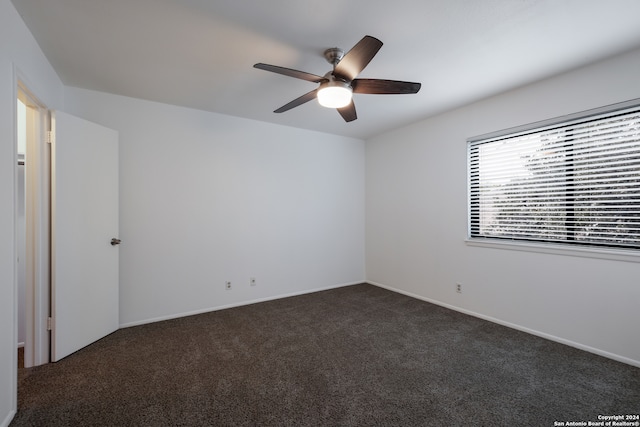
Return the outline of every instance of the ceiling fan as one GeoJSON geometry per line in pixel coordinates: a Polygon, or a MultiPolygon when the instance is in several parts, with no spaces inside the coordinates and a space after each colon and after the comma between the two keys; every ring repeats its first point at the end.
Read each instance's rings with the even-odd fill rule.
{"type": "Polygon", "coordinates": [[[356,78],[374,57],[383,45],[381,41],[371,36],[365,35],[346,55],[343,50],[338,48],[330,48],[324,51],[324,55],[328,62],[333,65],[333,70],[328,72],[324,76],[320,76],[305,72],[283,67],[261,63],[254,64],[255,68],[264,70],[320,84],[317,88],[297,98],[274,111],[276,113],[282,113],[316,98],[321,105],[330,108],[335,108],[347,123],[357,119],[356,109],[352,99],[352,93],[371,94],[410,94],[417,93],[421,87],[421,83],[376,79],[360,79],[356,78]]]}

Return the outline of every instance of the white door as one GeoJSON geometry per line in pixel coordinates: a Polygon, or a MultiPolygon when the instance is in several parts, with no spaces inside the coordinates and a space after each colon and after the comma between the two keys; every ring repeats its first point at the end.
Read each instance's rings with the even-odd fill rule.
{"type": "Polygon", "coordinates": [[[118,238],[118,135],[115,131],[56,110],[52,115],[51,224],[52,322],[51,357],[54,362],[115,331],[119,325],[119,311],[118,246],[111,244],[113,238],[118,238]]]}

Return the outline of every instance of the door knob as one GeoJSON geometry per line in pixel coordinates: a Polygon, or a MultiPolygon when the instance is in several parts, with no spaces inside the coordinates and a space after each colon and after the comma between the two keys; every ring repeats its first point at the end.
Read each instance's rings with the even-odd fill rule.
{"type": "Polygon", "coordinates": [[[121,242],[121,240],[116,238],[112,238],[110,243],[111,243],[112,246],[119,245],[121,242]]]}

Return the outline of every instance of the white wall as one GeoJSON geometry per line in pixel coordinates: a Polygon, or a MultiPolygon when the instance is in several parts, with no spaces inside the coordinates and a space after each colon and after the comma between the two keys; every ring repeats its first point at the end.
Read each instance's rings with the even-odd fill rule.
{"type": "Polygon", "coordinates": [[[31,91],[50,107],[62,106],[63,96],[63,85],[30,34],[20,17],[9,0],[0,0],[0,426],[8,425],[16,408],[16,335],[15,330],[16,270],[15,266],[16,254],[16,233],[14,228],[15,168],[16,89],[15,85],[14,70],[18,71],[31,91]]]}
{"type": "MultiPolygon", "coordinates": [[[[640,312],[637,305],[640,300],[640,262],[627,262],[465,246],[467,229],[466,138],[640,97],[640,50],[603,62],[482,101],[369,140],[366,146],[366,213],[366,255],[367,277],[369,281],[419,297],[505,323],[640,366],[640,312]],[[456,281],[463,283],[463,294],[457,294],[454,289],[456,281]]],[[[429,81],[422,90],[428,91],[429,81]]]]}
{"type": "Polygon", "coordinates": [[[297,129],[81,89],[66,88],[65,108],[68,112],[117,130],[120,136],[120,266],[121,325],[127,325],[341,285],[363,282],[364,278],[364,141],[297,129]],[[257,287],[249,286],[250,277],[257,278],[257,287]],[[224,282],[232,281],[232,290],[225,290],[224,282]]]}

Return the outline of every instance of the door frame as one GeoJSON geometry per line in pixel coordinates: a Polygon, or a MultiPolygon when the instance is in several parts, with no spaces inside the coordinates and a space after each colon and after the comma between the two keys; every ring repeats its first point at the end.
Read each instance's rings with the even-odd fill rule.
{"type": "MultiPolygon", "coordinates": [[[[24,348],[24,356],[25,368],[50,363],[50,334],[47,326],[50,310],[50,173],[51,151],[46,139],[50,129],[49,110],[30,89],[28,81],[18,69],[14,67],[14,153],[17,160],[17,102],[19,98],[27,107],[27,145],[25,159],[25,209],[26,227],[25,292],[25,322],[26,326],[24,348]]],[[[18,279],[17,274],[18,262],[16,257],[14,275],[14,305],[15,309],[14,324],[15,343],[17,347],[18,314],[18,279]]],[[[18,169],[16,160],[14,164],[14,230],[18,230],[17,174],[18,169]]],[[[15,252],[17,255],[17,237],[14,241],[15,252]]]]}

